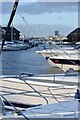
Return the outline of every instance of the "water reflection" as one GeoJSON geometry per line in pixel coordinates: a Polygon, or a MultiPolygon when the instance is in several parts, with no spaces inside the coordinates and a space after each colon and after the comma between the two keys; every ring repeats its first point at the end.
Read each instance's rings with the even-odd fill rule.
{"type": "Polygon", "coordinates": [[[7,51],[2,53],[2,74],[20,74],[24,72],[27,72],[35,74],[39,74],[52,73],[60,73],[61,71],[60,69],[51,67],[49,63],[42,57],[42,55],[37,54],[36,51],[37,48],[30,48],[32,49],[17,51],[7,51]]]}

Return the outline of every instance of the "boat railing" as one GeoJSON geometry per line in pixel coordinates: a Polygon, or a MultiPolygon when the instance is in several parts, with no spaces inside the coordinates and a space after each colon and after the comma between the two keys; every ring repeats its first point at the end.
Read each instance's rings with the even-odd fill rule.
{"type": "MultiPolygon", "coordinates": [[[[51,53],[52,53],[50,57],[46,57],[47,59],[54,56],[55,54],[56,56],[55,52],[58,52],[58,58],[62,56],[65,60],[66,59],[71,63],[76,66],[80,66],[76,63],[78,62],[75,63],[73,60],[72,62],[71,57],[72,55],[72,59],[75,60],[73,58],[78,59],[79,54],[79,50],[75,49],[71,50],[69,49],[70,52],[68,53],[65,49],[61,48],[60,47],[56,45],[56,49],[49,49],[51,53]],[[61,52],[63,53],[65,54],[61,54],[61,52]],[[72,51],[72,52],[71,53],[71,51],[72,51]],[[74,52],[73,53],[73,51],[74,51],[74,52]]],[[[63,69],[63,65],[61,66],[62,68],[60,69],[63,69]]]]}
{"type": "MultiPolygon", "coordinates": [[[[58,83],[55,82],[54,84],[53,81],[49,86],[47,83],[46,89],[39,90],[37,89],[36,91],[34,84],[32,85],[30,81],[30,83],[27,81],[31,80],[27,78],[30,78],[28,77],[28,73],[23,73],[19,75],[18,79],[12,80],[11,80],[13,83],[14,85],[17,81],[18,80],[19,80],[18,83],[21,79],[22,83],[21,81],[20,84],[23,85],[19,88],[14,88],[16,87],[11,88],[7,86],[3,86],[2,84],[3,89],[1,90],[2,94],[1,98],[2,97],[6,97],[7,99],[10,94],[10,96],[19,95],[24,96],[24,95],[32,97],[31,96],[33,97],[33,101],[35,98],[35,101],[37,97],[39,98],[40,96],[40,99],[44,99],[47,104],[51,103],[50,102],[49,100],[53,101],[53,103],[55,99],[57,102],[61,101],[65,99],[68,100],[67,98],[72,98],[70,99],[74,98],[73,95],[74,97],[75,89],[78,87],[76,86],[71,85],[67,85],[60,83],[62,84],[58,83]],[[31,89],[32,90],[27,90],[26,88],[28,85],[31,89]],[[39,94],[37,95],[33,94],[35,93],[39,94]],[[25,88],[23,87],[22,87],[24,84],[25,88]],[[7,90],[8,88],[8,92],[7,90]],[[51,85],[52,84],[54,85],[51,85]]],[[[6,79],[3,79],[3,81],[6,81],[6,79]]],[[[45,80],[44,82],[42,82],[44,85],[45,80]]],[[[38,105],[36,102],[36,106],[38,105]]],[[[39,85],[39,84],[40,83],[36,84],[39,85]]],[[[44,102],[43,100],[42,102],[44,102]]],[[[40,103],[39,104],[40,106],[40,103]]]]}
{"type": "Polygon", "coordinates": [[[52,96],[57,102],[61,102],[61,99],[64,99],[68,100],[68,98],[74,99],[74,92],[72,91],[68,93],[67,90],[68,89],[72,90],[71,89],[73,88],[68,88],[60,87],[56,88],[56,89],[48,87],[49,88],[47,88],[49,92],[52,96]],[[55,91],[59,91],[64,89],[66,89],[66,90],[65,94],[64,92],[58,93],[55,91]],[[54,91],[56,92],[53,92],[54,91]]]}
{"type": "MultiPolygon", "coordinates": [[[[75,88],[68,86],[70,87],[67,86],[68,87],[64,87],[65,85],[62,84],[62,81],[60,86],[56,86],[56,88],[55,88],[48,86],[47,89],[49,94],[46,93],[45,91],[41,92],[35,89],[32,85],[27,82],[27,81],[29,77],[27,75],[29,74],[25,73],[21,73],[23,74],[20,74],[19,79],[23,81],[24,81],[25,84],[29,86],[33,91],[34,89],[35,94],[36,93],[45,100],[47,104],[49,104],[49,100],[48,102],[47,97],[43,96],[45,95],[49,95],[54,98],[57,102],[59,102],[56,96],[58,96],[59,100],[60,99],[61,95],[63,99],[64,97],[67,98],[71,97],[69,98],[75,98],[71,95],[74,94],[74,90],[72,93],[72,91],[68,93],[67,88],[69,90],[73,89],[72,90],[76,88],[74,87],[75,88]],[[54,95],[51,91],[52,90],[56,91],[57,90],[64,90],[62,89],[66,89],[66,93],[57,93],[57,91],[54,95]]],[[[56,75],[54,74],[53,80],[53,84],[56,84],[56,75]]],[[[59,82],[59,84],[60,84],[60,83],[59,82]]],[[[48,97],[49,97],[50,96],[48,96],[48,97]]]]}
{"type": "MultiPolygon", "coordinates": [[[[25,120],[31,120],[27,117],[27,115],[25,114],[25,112],[23,112],[23,110],[18,110],[13,104],[11,104],[11,102],[8,101],[4,96],[1,96],[3,100],[3,99],[7,102],[14,108],[14,111],[12,111],[12,115],[14,113],[14,117],[16,112],[16,116],[19,116],[20,114],[22,116],[25,118],[25,120]]],[[[32,108],[32,110],[29,110],[34,113],[34,116],[35,116],[35,113],[32,110],[35,110],[36,108],[34,107],[32,108]]],[[[4,111],[4,113],[2,113],[2,118],[3,116],[6,116],[6,111],[4,111]]],[[[55,97],[56,101],[59,103],[61,102],[57,100],[55,97]]],[[[73,111],[74,114],[76,114],[76,112],[73,111]]],[[[77,99],[77,101],[80,101],[77,99]]],[[[76,101],[75,99],[74,101],[76,101]]],[[[43,108],[45,108],[44,106],[43,108]]],[[[70,102],[71,102],[71,99],[70,102]]],[[[41,109],[41,107],[40,108],[41,109]]],[[[73,100],[72,101],[73,101],[73,100]]],[[[66,102],[66,101],[65,101],[66,102]]],[[[47,109],[48,110],[48,109],[47,109]]],[[[25,110],[24,110],[25,111],[25,110]]],[[[72,112],[72,111],[71,111],[72,112]]],[[[11,113],[10,114],[11,114],[11,113]]],[[[50,113],[49,113],[50,114],[50,113]]],[[[55,114],[55,113],[54,114],[55,114]]],[[[35,119],[36,119],[36,118],[35,119]]]]}
{"type": "MultiPolygon", "coordinates": [[[[72,63],[75,65],[77,65],[77,64],[69,59],[71,56],[72,54],[74,58],[74,55],[77,55],[78,58],[78,50],[76,54],[76,50],[74,49],[73,49],[75,54],[74,54],[71,52],[70,54],[65,51],[64,49],[59,47],[60,46],[55,45],[56,49],[54,49],[54,51],[51,49],[49,49],[53,55],[50,56],[53,57],[54,53],[55,50],[57,53],[58,49],[60,54],[60,51],[61,51],[65,54],[61,54],[60,55],[66,59],[67,59],[72,63]]],[[[47,49],[46,48],[46,50],[47,50],[47,49]]]]}
{"type": "Polygon", "coordinates": [[[21,80],[33,90],[34,90],[35,94],[36,93],[45,100],[48,105],[48,101],[46,97],[45,97],[38,91],[30,84],[27,82],[27,76],[23,76],[28,74],[25,73],[23,73],[19,75],[19,79],[21,80]]]}
{"type": "MultiPolygon", "coordinates": [[[[11,102],[6,99],[6,97],[4,97],[4,96],[0,94],[0,98],[3,105],[4,104],[3,101],[4,100],[11,106],[12,106],[16,114],[17,112],[17,115],[21,115],[27,120],[29,120],[29,118],[23,114],[22,110],[17,109],[11,102]],[[2,99],[3,99],[3,100],[2,101],[2,99]]],[[[3,107],[2,110],[2,115],[5,116],[7,111],[5,109],[5,105],[1,106],[3,107]]]]}

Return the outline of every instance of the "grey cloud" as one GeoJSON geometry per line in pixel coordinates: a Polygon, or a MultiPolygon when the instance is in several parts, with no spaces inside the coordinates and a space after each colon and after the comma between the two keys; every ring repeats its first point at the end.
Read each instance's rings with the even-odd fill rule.
{"type": "MultiPolygon", "coordinates": [[[[28,3],[26,2],[23,3],[25,4],[20,4],[18,7],[18,12],[16,13],[20,12],[20,13],[35,14],[41,14],[46,12],[50,13],[55,12],[68,12],[71,11],[69,12],[73,11],[77,11],[78,9],[78,3],[76,2],[77,3],[71,2],[35,2],[26,4],[28,3]]],[[[10,2],[6,3],[8,2],[4,3],[3,4],[3,13],[9,13],[11,9],[12,5],[12,2],[8,3],[10,2]]]]}
{"type": "Polygon", "coordinates": [[[73,11],[77,11],[78,9],[78,3],[73,3],[75,2],[72,3],[68,2],[70,3],[66,2],[68,3],[62,2],[37,2],[30,4],[26,5],[26,4],[20,6],[19,9],[20,7],[20,12],[22,12],[30,14],[41,14],[46,12],[50,13],[55,12],[68,12],[71,11],[69,12],[73,11]]]}

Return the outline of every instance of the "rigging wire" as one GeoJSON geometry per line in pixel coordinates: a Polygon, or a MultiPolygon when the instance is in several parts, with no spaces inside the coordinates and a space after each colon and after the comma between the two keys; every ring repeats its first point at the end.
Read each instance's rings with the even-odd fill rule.
{"type": "Polygon", "coordinates": [[[23,20],[26,25],[28,25],[28,23],[26,21],[24,15],[23,17],[21,13],[19,13],[20,16],[23,20]]]}
{"type": "MultiPolygon", "coordinates": [[[[26,21],[25,17],[19,12],[19,14],[23,21],[27,26],[30,23],[26,21]]],[[[28,37],[28,33],[27,33],[27,37],[28,37]]],[[[27,31],[28,32],[28,31],[27,31]]]]}

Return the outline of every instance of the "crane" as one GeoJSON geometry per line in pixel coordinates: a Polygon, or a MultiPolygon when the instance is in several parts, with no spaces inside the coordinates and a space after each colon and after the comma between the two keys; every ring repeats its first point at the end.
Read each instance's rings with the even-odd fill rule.
{"type": "Polygon", "coordinates": [[[3,39],[0,51],[0,53],[1,55],[1,51],[3,50],[3,48],[6,38],[6,36],[9,31],[9,29],[14,18],[17,8],[19,1],[20,0],[15,0],[12,10],[9,21],[8,20],[7,28],[5,34],[4,41],[3,39]]]}

